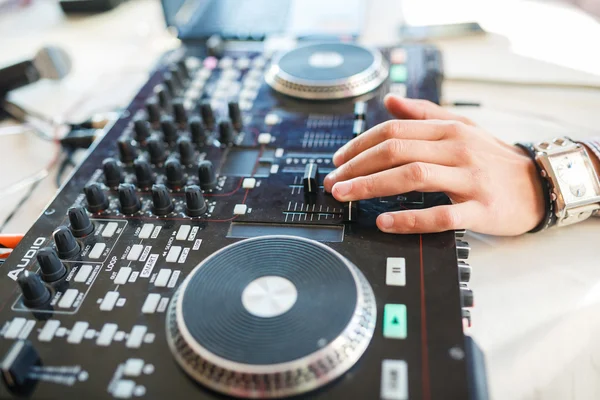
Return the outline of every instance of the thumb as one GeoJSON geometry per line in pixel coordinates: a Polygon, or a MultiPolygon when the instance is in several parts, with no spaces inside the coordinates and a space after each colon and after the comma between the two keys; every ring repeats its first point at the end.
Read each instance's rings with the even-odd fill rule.
{"type": "Polygon", "coordinates": [[[402,98],[388,93],[384,99],[384,104],[390,113],[397,118],[404,119],[425,120],[429,119],[444,120],[453,120],[462,122],[468,125],[475,126],[474,122],[467,118],[466,117],[454,114],[439,106],[438,105],[426,100],[402,98]]]}

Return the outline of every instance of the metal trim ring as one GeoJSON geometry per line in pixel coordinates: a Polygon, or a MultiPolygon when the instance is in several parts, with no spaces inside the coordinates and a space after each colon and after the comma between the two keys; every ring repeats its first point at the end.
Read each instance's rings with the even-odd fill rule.
{"type": "MultiPolygon", "coordinates": [[[[363,71],[347,78],[324,81],[317,81],[298,78],[287,73],[280,68],[279,62],[289,51],[279,55],[271,64],[265,74],[265,81],[275,90],[286,95],[299,98],[313,100],[332,100],[360,96],[373,90],[382,84],[388,78],[388,66],[380,51],[376,49],[350,44],[338,43],[342,45],[360,47],[370,52],[373,57],[373,63],[363,71]]],[[[314,44],[298,47],[289,52],[292,52],[298,49],[314,46],[314,44]]]]}
{"type": "Polygon", "coordinates": [[[170,302],[167,314],[166,329],[168,344],[178,364],[195,380],[218,392],[242,398],[271,398],[295,395],[315,389],[324,385],[343,374],[357,362],[366,350],[374,333],[377,312],[375,298],[371,287],[361,271],[344,257],[324,244],[309,239],[284,235],[271,235],[247,239],[222,248],[208,257],[195,267],[178,289],[170,302]],[[186,288],[196,271],[218,254],[239,243],[266,239],[264,238],[286,238],[308,242],[335,253],[345,263],[352,275],[356,284],[357,298],[354,313],[347,326],[337,338],[312,354],[289,362],[267,365],[253,365],[230,361],[214,354],[205,348],[194,339],[188,330],[183,319],[182,306],[186,288]]]}

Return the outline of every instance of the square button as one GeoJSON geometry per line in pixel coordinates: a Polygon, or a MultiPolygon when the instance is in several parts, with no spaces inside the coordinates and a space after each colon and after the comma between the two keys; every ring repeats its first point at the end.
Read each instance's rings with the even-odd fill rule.
{"type": "Polygon", "coordinates": [[[391,93],[399,97],[407,97],[407,88],[405,84],[399,83],[395,83],[390,85],[390,93],[391,93]]]}
{"type": "Polygon", "coordinates": [[[243,180],[242,187],[245,189],[251,189],[255,187],[256,183],[256,179],[254,178],[246,178],[243,180]]]}
{"type": "Polygon", "coordinates": [[[269,144],[271,141],[271,137],[270,133],[260,133],[258,136],[258,143],[261,144],[269,144]]]}
{"type": "Polygon", "coordinates": [[[390,61],[394,64],[405,64],[407,60],[407,53],[405,49],[403,48],[396,48],[390,51],[390,61]]]}
{"type": "Polygon", "coordinates": [[[381,388],[381,399],[388,400],[408,400],[408,364],[403,360],[395,360],[385,359],[382,363],[381,388]]]}
{"type": "Polygon", "coordinates": [[[406,66],[401,64],[397,64],[399,65],[392,65],[390,69],[390,79],[394,82],[399,83],[403,83],[407,81],[407,75],[408,75],[406,66]]]}
{"type": "Polygon", "coordinates": [[[123,371],[124,375],[132,377],[136,377],[140,375],[144,366],[144,361],[141,359],[133,358],[126,360],[125,366],[123,371]]]}
{"type": "Polygon", "coordinates": [[[391,286],[406,286],[406,272],[405,259],[401,257],[388,257],[386,263],[386,285],[391,286]]]}
{"type": "Polygon", "coordinates": [[[383,335],[385,338],[398,339],[405,339],[407,336],[407,313],[406,306],[402,304],[386,304],[384,308],[383,323],[383,335]]]}
{"type": "Polygon", "coordinates": [[[235,205],[233,213],[236,215],[242,215],[246,214],[247,208],[248,207],[244,204],[238,204],[236,205],[235,205]]]}

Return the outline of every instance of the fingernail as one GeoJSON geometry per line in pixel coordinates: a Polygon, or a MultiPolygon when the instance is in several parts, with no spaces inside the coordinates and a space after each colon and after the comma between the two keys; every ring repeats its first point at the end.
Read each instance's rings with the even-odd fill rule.
{"type": "Polygon", "coordinates": [[[394,220],[392,216],[386,214],[382,214],[379,218],[379,225],[384,229],[388,229],[392,227],[394,220]]]}
{"type": "Polygon", "coordinates": [[[352,187],[352,183],[348,181],[344,182],[339,182],[334,185],[334,189],[337,195],[344,196],[346,195],[351,191],[352,187]]]}
{"type": "Polygon", "coordinates": [[[338,165],[339,160],[342,152],[339,150],[335,152],[332,158],[334,165],[338,165]]]}
{"type": "Polygon", "coordinates": [[[333,172],[329,174],[324,178],[323,183],[327,191],[330,192],[332,188],[332,183],[335,183],[335,177],[333,172]]]}

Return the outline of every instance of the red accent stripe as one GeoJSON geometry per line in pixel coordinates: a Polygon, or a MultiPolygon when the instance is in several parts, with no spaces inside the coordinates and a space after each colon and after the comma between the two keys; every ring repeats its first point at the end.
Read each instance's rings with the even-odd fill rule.
{"type": "Polygon", "coordinates": [[[431,400],[429,369],[428,358],[427,329],[426,313],[425,290],[424,275],[423,252],[423,242],[422,235],[420,235],[420,275],[421,309],[421,338],[422,360],[422,382],[423,400],[431,400]]]}

